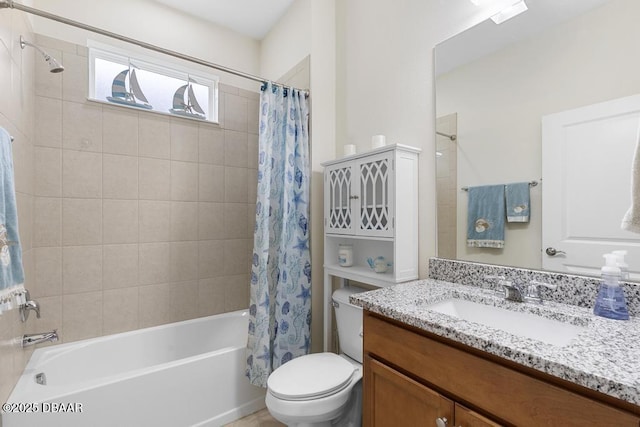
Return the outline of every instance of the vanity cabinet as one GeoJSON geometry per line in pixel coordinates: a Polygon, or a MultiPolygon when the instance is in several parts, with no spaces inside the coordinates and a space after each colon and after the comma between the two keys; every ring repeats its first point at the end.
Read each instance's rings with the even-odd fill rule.
{"type": "Polygon", "coordinates": [[[369,368],[366,372],[366,402],[371,402],[364,414],[364,425],[379,426],[407,426],[430,425],[437,426],[440,419],[440,427],[448,426],[481,427],[496,427],[500,425],[451,400],[439,393],[384,364],[368,356],[365,363],[369,368]]]}
{"type": "Polygon", "coordinates": [[[448,427],[491,426],[564,426],[588,427],[615,426],[640,426],[640,408],[630,404],[463,345],[456,342],[365,311],[364,318],[364,387],[363,416],[364,426],[394,426],[415,425],[438,426],[437,420],[446,418],[448,427]]]}

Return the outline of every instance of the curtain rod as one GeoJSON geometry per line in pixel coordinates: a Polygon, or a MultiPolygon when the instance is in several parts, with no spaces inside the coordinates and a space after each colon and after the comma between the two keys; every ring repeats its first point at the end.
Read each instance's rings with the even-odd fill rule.
{"type": "Polygon", "coordinates": [[[437,131],[436,130],[436,134],[441,136],[446,137],[452,141],[456,141],[457,139],[457,135],[453,134],[452,135],[437,131]]]}
{"type": "MultiPolygon", "coordinates": [[[[262,83],[266,82],[270,80],[203,60],[192,56],[187,55],[128,37],[85,24],[44,11],[17,3],[13,0],[2,0],[0,3],[0,9],[8,8],[15,9],[34,15],[69,25],[78,28],[106,36],[135,45],[150,50],[208,67],[227,73],[250,80],[262,83]]],[[[285,86],[279,83],[271,82],[279,86],[285,86]]],[[[309,90],[300,90],[307,94],[309,90]]]]}

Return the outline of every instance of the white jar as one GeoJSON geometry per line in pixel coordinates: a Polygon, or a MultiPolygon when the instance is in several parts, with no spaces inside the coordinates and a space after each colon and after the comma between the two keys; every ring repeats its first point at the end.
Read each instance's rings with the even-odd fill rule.
{"type": "Polygon", "coordinates": [[[349,267],[353,265],[353,246],[350,244],[339,244],[338,259],[339,265],[345,267],[349,267]]]}

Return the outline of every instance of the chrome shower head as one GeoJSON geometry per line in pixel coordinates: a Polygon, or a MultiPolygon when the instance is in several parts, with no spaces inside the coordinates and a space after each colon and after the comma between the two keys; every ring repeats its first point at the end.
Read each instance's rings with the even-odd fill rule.
{"type": "Polygon", "coordinates": [[[59,73],[64,71],[64,66],[59,63],[56,59],[52,57],[40,48],[34,44],[27,41],[20,35],[20,45],[23,50],[27,45],[32,47],[42,54],[45,60],[48,64],[50,68],[50,72],[55,73],[59,73]]]}

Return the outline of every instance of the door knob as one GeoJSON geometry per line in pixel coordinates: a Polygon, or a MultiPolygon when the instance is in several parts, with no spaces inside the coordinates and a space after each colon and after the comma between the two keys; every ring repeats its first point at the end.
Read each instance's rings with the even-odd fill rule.
{"type": "Polygon", "coordinates": [[[555,256],[559,254],[566,254],[566,252],[557,250],[556,249],[552,247],[547,247],[545,253],[550,256],[555,256]]]}
{"type": "Polygon", "coordinates": [[[437,418],[436,421],[436,426],[439,427],[447,427],[448,423],[448,422],[447,418],[441,417],[443,418],[437,418]]]}

